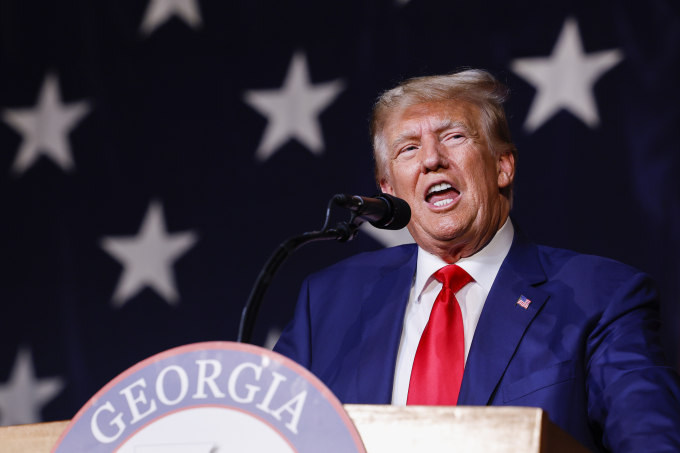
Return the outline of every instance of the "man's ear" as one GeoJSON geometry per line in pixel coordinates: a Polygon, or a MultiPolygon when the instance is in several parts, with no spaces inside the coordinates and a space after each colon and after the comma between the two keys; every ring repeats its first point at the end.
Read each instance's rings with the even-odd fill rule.
{"type": "Polygon", "coordinates": [[[515,168],[515,159],[513,153],[510,151],[503,151],[500,155],[498,159],[498,184],[499,188],[503,188],[511,186],[514,180],[515,168]]]}
{"type": "Polygon", "coordinates": [[[395,196],[394,191],[391,185],[384,176],[380,181],[380,186],[382,193],[384,193],[395,196]]]}

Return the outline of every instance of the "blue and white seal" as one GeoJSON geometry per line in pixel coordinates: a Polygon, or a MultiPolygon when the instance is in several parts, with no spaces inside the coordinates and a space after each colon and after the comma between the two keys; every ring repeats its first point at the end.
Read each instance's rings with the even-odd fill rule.
{"type": "Polygon", "coordinates": [[[52,453],[92,452],[97,453],[223,453],[232,451],[295,452],[365,452],[361,439],[341,404],[328,388],[307,370],[283,356],[260,347],[227,342],[209,342],[183,346],[161,353],[143,361],[121,374],[102,389],[77,413],[53,449],[52,453]]]}

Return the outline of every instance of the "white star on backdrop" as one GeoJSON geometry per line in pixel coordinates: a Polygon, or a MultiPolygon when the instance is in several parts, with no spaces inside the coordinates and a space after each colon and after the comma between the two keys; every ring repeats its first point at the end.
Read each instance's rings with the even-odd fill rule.
{"type": "Polygon", "coordinates": [[[41,421],[40,412],[44,406],[61,392],[64,386],[63,380],[58,377],[36,379],[31,352],[29,348],[20,348],[7,382],[0,385],[0,424],[5,426],[10,425],[36,423],[41,421]]]}
{"type": "Polygon", "coordinates": [[[598,126],[600,121],[593,89],[594,85],[602,75],[618,64],[625,57],[620,49],[606,50],[585,54],[576,19],[570,17],[566,19],[550,57],[519,58],[511,62],[510,69],[535,86],[537,92],[529,111],[524,127],[527,132],[535,131],[562,109],[569,111],[591,128],[598,126]]]}
{"type": "Polygon", "coordinates": [[[370,223],[366,222],[361,225],[360,230],[387,248],[405,244],[413,243],[415,242],[407,228],[404,228],[400,230],[389,230],[374,228],[370,223]]]}
{"type": "Polygon", "coordinates": [[[147,35],[149,35],[159,27],[174,16],[184,20],[187,24],[193,28],[199,28],[202,24],[202,19],[197,0],[150,0],[143,20],[141,26],[141,32],[147,35]]]}
{"type": "Polygon", "coordinates": [[[278,341],[282,333],[282,331],[277,327],[271,327],[268,332],[263,347],[267,349],[272,350],[278,341]]]}
{"type": "Polygon", "coordinates": [[[146,213],[141,226],[136,236],[116,237],[104,237],[101,242],[101,247],[121,263],[125,267],[112,297],[113,306],[121,307],[129,300],[146,287],[153,289],[171,305],[177,304],[180,298],[175,283],[173,269],[174,262],[192,248],[198,239],[198,234],[192,231],[173,233],[167,233],[164,218],[162,204],[157,201],[152,201],[146,213]]]}
{"type": "Polygon", "coordinates": [[[321,155],[324,150],[323,136],[318,115],[330,105],[344,88],[344,82],[339,79],[333,81],[316,84],[311,84],[306,56],[303,52],[295,52],[281,88],[277,89],[251,90],[245,92],[243,100],[268,119],[268,123],[256,152],[256,158],[261,161],[265,161],[292,138],[297,140],[315,155],[321,155]]]}
{"type": "Polygon", "coordinates": [[[68,140],[69,133],[76,127],[83,117],[89,113],[90,107],[88,101],[82,101],[66,104],[62,102],[59,87],[58,77],[54,74],[48,72],[39,93],[37,103],[34,108],[4,109],[2,116],[3,120],[24,136],[11,169],[15,174],[21,174],[29,168],[43,155],[51,159],[66,172],[72,170],[75,166],[68,140]]]}

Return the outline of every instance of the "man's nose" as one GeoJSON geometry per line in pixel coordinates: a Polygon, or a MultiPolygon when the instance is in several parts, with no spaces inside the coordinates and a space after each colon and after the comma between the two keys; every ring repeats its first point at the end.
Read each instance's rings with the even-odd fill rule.
{"type": "Polygon", "coordinates": [[[429,138],[424,140],[421,149],[421,163],[423,168],[423,172],[431,171],[435,171],[440,168],[444,168],[448,167],[448,163],[446,151],[446,147],[438,140],[434,138],[429,138]]]}

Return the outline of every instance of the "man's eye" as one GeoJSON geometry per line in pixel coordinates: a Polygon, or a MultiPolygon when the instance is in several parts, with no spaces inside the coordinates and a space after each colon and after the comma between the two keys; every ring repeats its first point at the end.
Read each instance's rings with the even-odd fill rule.
{"type": "Polygon", "coordinates": [[[401,155],[401,154],[417,150],[417,146],[415,145],[408,145],[398,150],[397,155],[401,155]]]}

